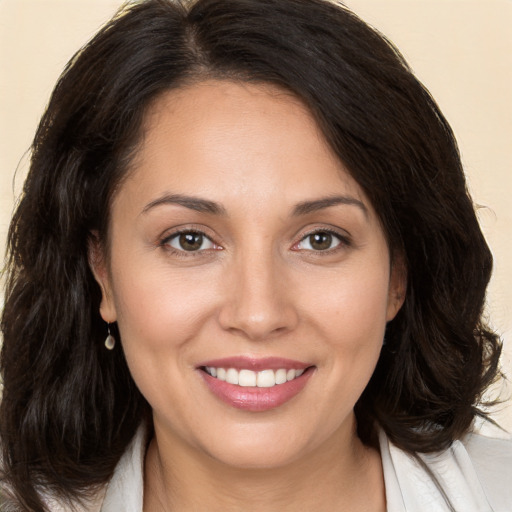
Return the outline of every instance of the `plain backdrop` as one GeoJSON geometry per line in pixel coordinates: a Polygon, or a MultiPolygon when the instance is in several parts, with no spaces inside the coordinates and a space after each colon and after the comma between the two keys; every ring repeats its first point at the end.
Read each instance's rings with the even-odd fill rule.
{"type": "MultiPolygon", "coordinates": [[[[512,0],[346,0],[346,4],[364,19],[382,32],[398,46],[421,81],[428,87],[454,129],[458,139],[471,191],[478,209],[480,221],[495,257],[495,269],[488,296],[488,312],[492,325],[503,336],[505,349],[502,361],[504,371],[512,376],[512,175],[512,0]]],[[[67,61],[122,4],[117,0],[0,0],[0,250],[3,254],[8,223],[27,168],[30,143],[53,86],[67,61]]],[[[512,432],[512,387],[501,383],[498,390],[507,401],[493,415],[506,428],[512,432]]]]}

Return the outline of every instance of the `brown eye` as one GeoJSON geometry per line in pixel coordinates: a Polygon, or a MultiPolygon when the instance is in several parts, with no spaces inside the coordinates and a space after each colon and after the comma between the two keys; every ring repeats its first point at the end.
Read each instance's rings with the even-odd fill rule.
{"type": "Polygon", "coordinates": [[[332,244],[333,238],[330,233],[323,233],[319,232],[321,233],[316,233],[309,236],[310,242],[311,247],[315,250],[326,250],[330,248],[332,244]]]}
{"type": "Polygon", "coordinates": [[[341,238],[334,234],[327,231],[318,231],[308,235],[301,240],[297,246],[298,250],[324,251],[335,248],[341,244],[342,242],[341,238]]]}
{"type": "Polygon", "coordinates": [[[203,235],[199,233],[182,233],[179,237],[179,244],[182,249],[186,251],[195,251],[200,249],[203,241],[203,235]]]}
{"type": "Polygon", "coordinates": [[[196,252],[214,248],[215,246],[213,242],[201,232],[189,231],[175,234],[167,240],[165,243],[177,250],[189,252],[196,252]]]}

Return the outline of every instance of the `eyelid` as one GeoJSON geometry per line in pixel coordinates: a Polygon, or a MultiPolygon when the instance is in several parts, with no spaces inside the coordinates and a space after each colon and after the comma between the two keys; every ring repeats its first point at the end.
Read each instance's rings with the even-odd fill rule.
{"type": "Polygon", "coordinates": [[[334,252],[339,249],[344,247],[348,247],[352,245],[351,237],[348,233],[338,229],[330,227],[325,227],[319,226],[311,229],[306,232],[301,234],[300,238],[292,244],[292,250],[301,251],[305,251],[312,252],[320,254],[328,254],[334,252]],[[329,249],[323,250],[319,250],[315,251],[310,249],[300,249],[296,247],[307,238],[312,235],[317,233],[326,233],[331,235],[337,238],[340,243],[334,247],[329,249]]]}
{"type": "Polygon", "coordinates": [[[177,233],[167,238],[166,244],[170,245],[174,249],[179,251],[190,252],[200,252],[206,250],[215,248],[215,244],[209,237],[204,234],[194,231],[189,231],[187,232],[177,233]],[[181,236],[185,234],[186,235],[192,234],[193,235],[199,235],[201,238],[201,246],[205,244],[205,242],[209,242],[210,247],[202,248],[195,250],[188,251],[185,249],[181,249],[179,246],[177,247],[172,243],[176,241],[181,241],[181,236]]]}
{"type": "MultiPolygon", "coordinates": [[[[211,231],[203,226],[189,225],[185,225],[176,227],[159,237],[158,245],[168,251],[184,257],[189,256],[196,256],[212,250],[223,250],[222,245],[216,242],[214,237],[207,232],[211,231]],[[195,233],[200,234],[212,243],[215,247],[194,251],[188,251],[172,247],[169,242],[173,239],[184,233],[195,233]]],[[[301,233],[300,238],[297,238],[290,249],[297,251],[305,251],[320,254],[329,254],[341,249],[352,246],[352,242],[350,234],[344,230],[338,228],[326,226],[316,226],[301,233]],[[327,233],[339,240],[339,244],[332,248],[323,250],[301,249],[296,247],[308,237],[317,233],[327,233]]]]}
{"type": "Polygon", "coordinates": [[[176,227],[169,231],[165,232],[166,233],[158,238],[158,246],[170,252],[183,257],[196,256],[212,250],[220,250],[224,248],[221,245],[215,241],[213,236],[207,233],[208,228],[191,225],[185,225],[183,226],[176,227]],[[176,248],[170,245],[170,241],[181,235],[188,233],[192,233],[201,235],[212,243],[214,247],[195,251],[188,251],[176,248]]]}

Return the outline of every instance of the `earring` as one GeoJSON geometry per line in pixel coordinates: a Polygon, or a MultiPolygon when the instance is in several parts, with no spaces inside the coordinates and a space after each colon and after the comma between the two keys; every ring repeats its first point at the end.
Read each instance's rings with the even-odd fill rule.
{"type": "Polygon", "coordinates": [[[116,341],[114,337],[110,332],[110,325],[108,322],[107,326],[108,334],[106,338],[104,343],[106,348],[109,350],[113,350],[115,346],[116,341]]]}

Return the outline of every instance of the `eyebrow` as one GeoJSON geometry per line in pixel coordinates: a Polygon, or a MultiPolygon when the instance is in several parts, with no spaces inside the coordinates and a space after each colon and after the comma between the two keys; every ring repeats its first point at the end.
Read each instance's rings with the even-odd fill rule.
{"type": "Polygon", "coordinates": [[[223,206],[215,202],[209,200],[178,194],[167,194],[147,204],[142,211],[142,213],[146,213],[150,210],[158,206],[165,205],[178,205],[202,213],[207,213],[215,215],[226,215],[226,211],[223,206]]]}
{"type": "Polygon", "coordinates": [[[355,206],[361,209],[365,216],[368,216],[368,210],[363,202],[353,197],[347,196],[327,196],[329,197],[321,198],[316,200],[300,202],[294,207],[292,215],[297,216],[306,215],[332,206],[343,205],[355,206]]]}
{"type": "MultiPolygon", "coordinates": [[[[177,205],[202,213],[206,213],[216,215],[227,215],[225,208],[220,204],[212,201],[196,197],[179,194],[167,194],[146,205],[142,211],[143,214],[154,208],[163,205],[177,205]]],[[[298,203],[293,209],[292,216],[301,216],[316,212],[320,210],[339,205],[344,205],[355,206],[361,209],[365,216],[368,216],[368,209],[361,200],[348,196],[330,196],[322,198],[298,203]]]]}

